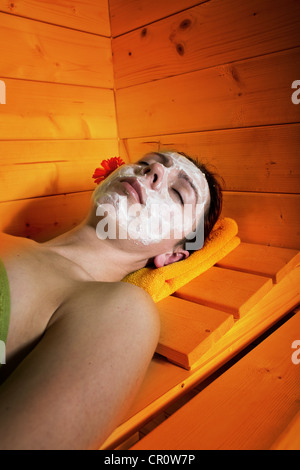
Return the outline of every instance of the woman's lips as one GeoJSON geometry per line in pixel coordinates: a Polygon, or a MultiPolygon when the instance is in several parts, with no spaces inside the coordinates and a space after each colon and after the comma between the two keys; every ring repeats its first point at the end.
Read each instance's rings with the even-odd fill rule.
{"type": "Polygon", "coordinates": [[[129,179],[125,179],[127,180],[122,180],[121,182],[125,189],[136,199],[138,203],[143,204],[143,196],[141,188],[139,184],[136,179],[131,180],[129,179]]]}

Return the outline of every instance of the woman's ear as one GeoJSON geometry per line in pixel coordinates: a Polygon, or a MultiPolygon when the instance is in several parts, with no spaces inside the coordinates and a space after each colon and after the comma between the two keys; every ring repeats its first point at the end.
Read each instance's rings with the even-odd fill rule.
{"type": "Polygon", "coordinates": [[[183,249],[184,248],[181,248],[175,252],[161,254],[154,257],[154,263],[157,268],[162,267],[187,258],[189,256],[189,252],[188,251],[183,249]]]}

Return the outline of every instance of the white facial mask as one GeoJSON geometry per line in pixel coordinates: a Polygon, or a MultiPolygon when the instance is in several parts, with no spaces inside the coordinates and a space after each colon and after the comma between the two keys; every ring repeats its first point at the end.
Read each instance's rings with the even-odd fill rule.
{"type": "MultiPolygon", "coordinates": [[[[172,160],[172,165],[168,167],[163,166],[163,178],[153,190],[146,182],[146,178],[137,164],[124,165],[107,177],[93,193],[93,200],[98,206],[96,215],[103,215],[103,206],[111,204],[117,212],[117,216],[109,215],[113,219],[117,218],[119,229],[119,238],[129,238],[145,245],[159,242],[163,239],[180,239],[189,234],[196,220],[200,220],[210,202],[209,188],[204,174],[191,162],[177,153],[165,152],[172,160]],[[199,194],[196,210],[189,203],[183,206],[171,197],[168,182],[177,176],[180,171],[184,171],[191,179],[199,194]],[[123,196],[115,190],[116,180],[135,177],[141,186],[145,195],[145,204],[129,204],[125,191],[123,196]],[[120,237],[120,233],[127,235],[120,237]]],[[[113,224],[117,220],[112,220],[113,224]]]]}
{"type": "MultiPolygon", "coordinates": [[[[173,152],[164,152],[172,158],[174,166],[178,171],[184,171],[192,180],[194,184],[198,191],[199,199],[198,203],[204,205],[205,211],[209,207],[210,203],[210,193],[208,184],[205,176],[199,168],[198,168],[190,161],[185,157],[177,153],[173,152]]],[[[169,168],[172,169],[173,167],[169,168]]]]}

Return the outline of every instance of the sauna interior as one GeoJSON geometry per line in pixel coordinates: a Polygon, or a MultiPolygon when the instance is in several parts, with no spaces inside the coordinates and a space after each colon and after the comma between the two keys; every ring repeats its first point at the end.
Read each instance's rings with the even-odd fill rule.
{"type": "Polygon", "coordinates": [[[297,349],[300,345],[299,276],[300,222],[300,3],[296,0],[28,0],[0,0],[0,29],[1,45],[0,68],[0,231],[44,242],[78,225],[86,215],[95,185],[91,175],[104,159],[119,155],[127,163],[134,162],[149,151],[177,150],[198,158],[224,179],[222,217],[233,219],[238,227],[239,245],[207,270],[157,304],[161,317],[161,338],[143,383],[127,415],[100,449],[108,449],[300,449],[300,354],[297,349]]]}

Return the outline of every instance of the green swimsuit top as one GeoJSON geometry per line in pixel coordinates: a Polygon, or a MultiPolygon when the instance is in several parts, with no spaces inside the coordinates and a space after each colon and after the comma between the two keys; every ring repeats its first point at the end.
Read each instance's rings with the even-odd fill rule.
{"type": "Polygon", "coordinates": [[[10,293],[9,282],[5,266],[0,257],[0,341],[6,342],[8,332],[10,316],[10,293]]]}

